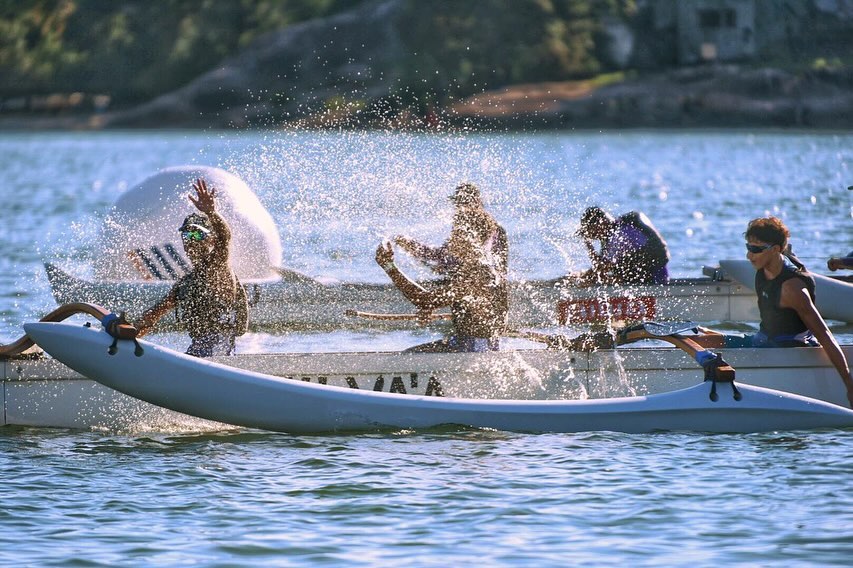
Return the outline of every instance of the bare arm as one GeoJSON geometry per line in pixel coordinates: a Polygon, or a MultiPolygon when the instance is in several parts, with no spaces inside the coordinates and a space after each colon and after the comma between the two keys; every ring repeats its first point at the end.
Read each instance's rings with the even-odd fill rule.
{"type": "Polygon", "coordinates": [[[420,310],[432,310],[444,306],[449,305],[450,301],[442,296],[445,296],[438,291],[428,290],[404,274],[394,263],[394,253],[391,243],[383,243],[377,249],[375,256],[376,261],[385,271],[395,285],[403,294],[411,302],[420,310]]]}
{"type": "Polygon", "coordinates": [[[438,247],[433,247],[423,244],[416,240],[404,235],[399,235],[394,237],[393,242],[402,249],[413,257],[423,262],[437,262],[443,259],[446,254],[446,246],[438,247]]]}
{"type": "Polygon", "coordinates": [[[807,290],[799,279],[790,279],[783,284],[779,307],[794,309],[806,325],[812,332],[820,343],[845,385],[849,403],[853,408],[853,381],[845,355],[820,314],[815,307],[807,290]]]}
{"type": "Polygon", "coordinates": [[[605,285],[617,283],[614,273],[614,268],[613,263],[608,260],[601,254],[597,252],[590,239],[584,239],[584,244],[591,262],[591,268],[578,274],[574,280],[574,284],[578,286],[586,286],[605,285]]]}
{"type": "Polygon", "coordinates": [[[133,322],[139,333],[136,337],[140,337],[148,333],[166,313],[175,308],[176,302],[177,285],[175,285],[168,294],[153,306],[144,312],[139,319],[133,322]]]}
{"type": "Polygon", "coordinates": [[[188,197],[196,207],[200,211],[206,214],[210,220],[212,228],[216,236],[218,242],[214,250],[214,257],[217,262],[227,265],[229,260],[229,256],[231,236],[231,230],[224,218],[215,210],[216,205],[215,200],[216,192],[215,188],[208,186],[204,179],[197,179],[193,186],[196,192],[195,198],[191,193],[188,197]]]}
{"type": "Polygon", "coordinates": [[[841,269],[853,269],[853,256],[848,256],[846,257],[833,257],[828,260],[827,264],[828,270],[835,271],[841,269]]]}

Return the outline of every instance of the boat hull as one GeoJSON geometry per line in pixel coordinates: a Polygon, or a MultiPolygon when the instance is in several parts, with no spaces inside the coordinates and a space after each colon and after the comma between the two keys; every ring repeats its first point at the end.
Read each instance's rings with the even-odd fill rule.
{"type": "Polygon", "coordinates": [[[719,385],[719,399],[715,402],[709,399],[709,385],[703,384],[663,394],[621,398],[578,400],[516,400],[472,399],[426,396],[410,396],[317,384],[249,371],[191,357],[145,342],[143,356],[135,356],[132,342],[119,342],[117,354],[107,353],[112,337],[94,329],[71,324],[33,323],[24,328],[49,354],[83,375],[133,397],[182,413],[227,424],[289,432],[325,432],[358,431],[391,428],[427,428],[447,424],[515,431],[548,432],[568,432],[604,430],[637,433],[665,431],[749,432],[848,427],[853,426],[853,411],[824,402],[743,384],[741,401],[735,401],[729,385],[719,385]]]}
{"type": "MultiPolygon", "coordinates": [[[[602,324],[620,321],[677,320],[712,322],[758,320],[758,312],[754,292],[738,282],[697,278],[676,280],[667,285],[578,288],[560,288],[555,279],[510,283],[510,327],[540,327],[560,324],[602,324]]],[[[285,278],[276,281],[246,282],[250,305],[250,325],[255,329],[294,330],[324,330],[367,327],[385,329],[410,328],[420,324],[413,320],[405,321],[372,320],[344,315],[346,310],[380,313],[410,313],[414,308],[392,284],[344,283],[324,283],[302,277],[285,278]]],[[[139,314],[165,295],[171,286],[170,281],[114,282],[91,282],[72,276],[53,264],[45,264],[54,297],[59,304],[82,302],[97,304],[117,313],[139,314]]],[[[174,323],[170,313],[162,322],[167,326],[174,323]]]]}
{"type": "MultiPolygon", "coordinates": [[[[824,318],[836,320],[853,324],[853,284],[837,279],[818,274],[811,273],[815,280],[815,304],[818,310],[824,318]]],[[[720,267],[729,276],[754,291],[755,281],[755,269],[748,260],[720,260],[720,267]]]]}
{"type": "MultiPolygon", "coordinates": [[[[540,399],[602,398],[663,393],[692,386],[701,378],[701,371],[683,352],[668,346],[624,346],[616,350],[602,350],[592,353],[569,353],[538,349],[479,354],[405,354],[400,352],[249,354],[212,358],[217,362],[242,369],[313,383],[391,393],[465,398],[540,399]]],[[[4,410],[0,424],[72,428],[104,428],[120,430],[161,430],[207,428],[196,420],[143,402],[96,383],[54,359],[0,360],[0,401],[4,410]]],[[[793,348],[789,349],[729,349],[722,353],[752,385],[782,390],[846,406],[846,391],[821,348],[793,348]]],[[[853,359],[853,346],[842,346],[848,358],[853,359]]]]}

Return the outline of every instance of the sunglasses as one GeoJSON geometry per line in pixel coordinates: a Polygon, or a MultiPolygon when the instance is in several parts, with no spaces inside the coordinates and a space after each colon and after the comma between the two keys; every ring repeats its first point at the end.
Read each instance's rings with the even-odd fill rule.
{"type": "Polygon", "coordinates": [[[771,248],[776,245],[771,244],[765,245],[754,245],[747,243],[746,248],[749,253],[759,254],[771,248]]]}
{"type": "Polygon", "coordinates": [[[185,241],[191,241],[198,242],[202,241],[207,237],[207,233],[197,230],[184,230],[180,232],[182,237],[185,241]]]}

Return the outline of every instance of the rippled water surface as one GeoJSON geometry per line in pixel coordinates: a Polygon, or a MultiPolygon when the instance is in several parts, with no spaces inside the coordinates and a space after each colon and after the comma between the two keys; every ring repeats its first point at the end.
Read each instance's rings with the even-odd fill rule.
{"type": "MultiPolygon", "coordinates": [[[[752,435],[618,434],[530,435],[455,429],[346,436],[296,436],[198,426],[179,431],[80,431],[0,427],[0,560],[5,565],[523,565],[721,565],[848,566],[853,555],[853,431],[801,432],[752,435]]],[[[572,236],[582,208],[595,203],[614,211],[645,210],[669,241],[675,276],[698,276],[702,266],[743,255],[742,234],[749,219],[769,213],[781,216],[792,229],[794,249],[809,266],[823,268],[826,257],[853,249],[853,134],[716,132],[507,135],[415,135],[368,133],[111,132],[107,133],[0,133],[3,208],[0,216],[0,340],[19,338],[22,325],[54,307],[41,262],[54,259],[85,274],[104,214],[119,194],[164,167],[186,164],[221,166],[246,179],[269,209],[282,234],[284,265],[317,276],[376,282],[385,278],[371,258],[380,237],[404,232],[437,245],[448,232],[452,213],[446,195],[462,179],[479,183],[490,208],[509,231],[514,279],[553,277],[585,266],[583,250],[572,236]]],[[[396,349],[423,340],[422,333],[338,333],[323,335],[250,334],[240,339],[244,353],[287,349],[396,349]]],[[[850,327],[832,326],[845,343],[853,341],[850,327]]],[[[180,344],[179,336],[163,336],[163,341],[180,344]]]]}
{"type": "Polygon", "coordinates": [[[252,432],[142,436],[7,429],[0,431],[0,460],[4,475],[0,560],[69,565],[161,564],[276,565],[607,565],[625,562],[635,565],[848,565],[853,544],[849,460],[853,447],[849,433],[770,434],[733,436],[580,434],[576,435],[528,435],[467,431],[445,431],[383,435],[303,437],[252,432]]]}

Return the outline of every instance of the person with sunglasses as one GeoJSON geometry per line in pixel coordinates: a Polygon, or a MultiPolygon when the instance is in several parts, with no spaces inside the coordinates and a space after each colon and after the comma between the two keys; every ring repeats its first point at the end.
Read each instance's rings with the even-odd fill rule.
{"type": "Polygon", "coordinates": [[[853,380],[847,360],[839,345],[815,306],[815,280],[801,262],[792,254],[788,245],[789,230],[780,219],[771,216],[751,220],[745,233],[747,257],[756,271],[755,284],[761,321],[759,331],[752,335],[722,334],[705,336],[699,342],[706,347],[785,347],[822,346],[845,385],[849,403],[853,408],[853,380]]]}
{"type": "Polygon", "coordinates": [[[177,321],[184,326],[192,341],[186,354],[202,357],[234,354],[236,337],[246,332],[248,325],[248,303],[245,290],[238,280],[230,264],[230,250],[231,231],[226,221],[216,210],[215,189],[207,185],[204,179],[197,179],[193,185],[196,195],[189,194],[188,198],[199,211],[187,216],[179,229],[184,250],[192,266],[191,270],[174,285],[166,296],[145,312],[134,324],[142,337],[170,310],[175,309],[177,321]]]}

